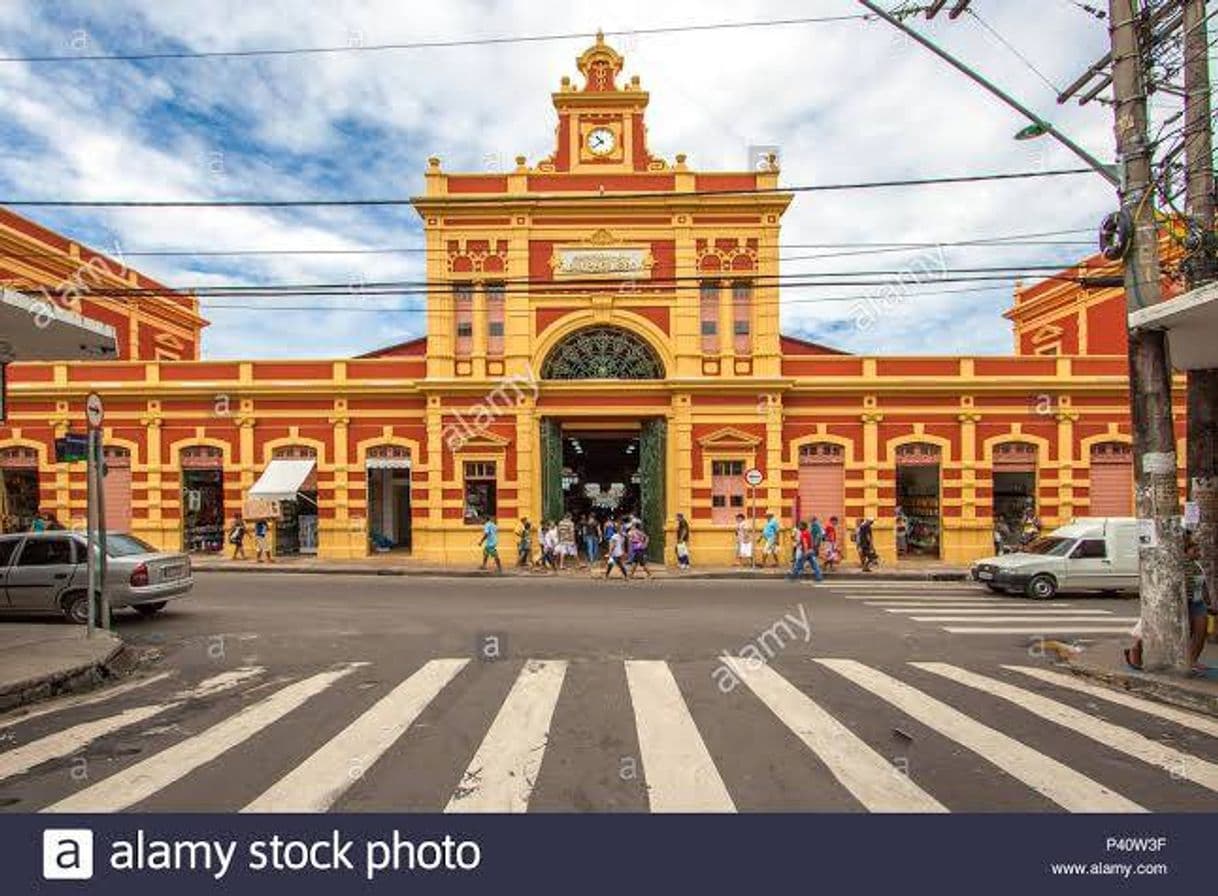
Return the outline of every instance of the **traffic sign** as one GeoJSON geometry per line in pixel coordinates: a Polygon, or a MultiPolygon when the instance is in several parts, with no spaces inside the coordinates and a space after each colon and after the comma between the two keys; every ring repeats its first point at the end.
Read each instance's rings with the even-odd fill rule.
{"type": "Polygon", "coordinates": [[[102,399],[96,392],[87,394],[85,407],[86,411],[86,416],[89,426],[93,428],[99,428],[102,424],[104,417],[104,409],[102,399]]]}
{"type": "Polygon", "coordinates": [[[744,473],[744,479],[749,486],[755,488],[763,482],[764,478],[764,474],[758,468],[751,468],[744,473]]]}
{"type": "Polygon", "coordinates": [[[88,435],[81,433],[68,433],[63,437],[55,439],[55,458],[57,463],[68,463],[86,460],[88,453],[88,435]]]}

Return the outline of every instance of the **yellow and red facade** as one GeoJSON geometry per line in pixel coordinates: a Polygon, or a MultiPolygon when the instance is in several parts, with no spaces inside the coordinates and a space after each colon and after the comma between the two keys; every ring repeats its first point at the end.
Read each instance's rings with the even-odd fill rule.
{"type": "Polygon", "coordinates": [[[874,518],[880,555],[895,560],[897,508],[912,481],[933,486],[937,557],[959,563],[991,552],[997,474],[1019,473],[1047,527],[1077,516],[1132,510],[1132,471],[1123,318],[1091,311],[1093,298],[1075,284],[1045,300],[1024,291],[1012,311],[1018,350],[1013,356],[919,357],[850,355],[779,333],[780,218],[794,197],[778,188],[778,171],[701,172],[651,156],[646,143],[646,95],[636,78],[620,84],[623,59],[600,40],[577,60],[584,84],[564,80],[552,99],[558,116],[555,150],[547,159],[503,173],[450,173],[433,157],[414,205],[424,224],[429,287],[426,337],[355,358],[289,361],[165,360],[135,340],[130,357],[114,362],[11,365],[9,419],[0,432],[0,464],[36,464],[40,504],[75,522],[84,516],[84,469],[53,463],[53,440],[83,420],[83,396],[95,389],[106,397],[106,443],[129,457],[129,530],[160,546],[181,547],[187,471],[202,464],[219,471],[226,519],[237,512],[260,474],[275,457],[310,456],[316,460],[317,550],[325,558],[355,558],[370,553],[370,470],[395,457],[409,492],[410,551],[426,562],[461,564],[475,557],[480,528],[470,514],[470,477],[492,483],[501,531],[550,512],[547,432],[636,431],[660,423],[660,529],[671,535],[678,512],[692,524],[691,546],[701,564],[731,561],[735,512],[811,517],[874,518]],[[661,375],[625,380],[555,373],[555,358],[595,328],[622,335],[656,363],[661,375]],[[753,467],[764,475],[755,495],[746,495],[738,474],[753,467]],[[1070,335],[1058,318],[1085,321],[1086,336],[1070,335]],[[1036,310],[1052,303],[1058,317],[1036,310]]]}

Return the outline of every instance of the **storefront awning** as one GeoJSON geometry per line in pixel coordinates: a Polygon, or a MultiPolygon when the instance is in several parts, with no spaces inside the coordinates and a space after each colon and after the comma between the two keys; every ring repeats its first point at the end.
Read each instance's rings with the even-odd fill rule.
{"type": "Polygon", "coordinates": [[[255,484],[249,489],[248,498],[272,501],[287,501],[296,499],[298,493],[315,468],[315,461],[310,459],[277,459],[270,462],[255,484]]]}

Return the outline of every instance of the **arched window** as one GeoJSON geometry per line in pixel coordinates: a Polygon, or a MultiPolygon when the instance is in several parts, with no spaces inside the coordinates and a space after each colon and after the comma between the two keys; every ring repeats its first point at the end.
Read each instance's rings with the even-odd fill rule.
{"type": "Polygon", "coordinates": [[[609,326],[593,326],[578,330],[565,338],[554,347],[542,366],[541,378],[554,380],[607,379],[638,380],[663,379],[664,373],[663,364],[655,351],[644,339],[622,328],[609,326]]]}

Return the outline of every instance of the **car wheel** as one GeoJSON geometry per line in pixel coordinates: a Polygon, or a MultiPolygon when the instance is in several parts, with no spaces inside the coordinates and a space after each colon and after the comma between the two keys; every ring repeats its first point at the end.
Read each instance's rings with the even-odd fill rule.
{"type": "Polygon", "coordinates": [[[63,598],[61,605],[64,616],[70,622],[81,625],[88,624],[89,604],[86,592],[71,592],[63,598]]]}
{"type": "Polygon", "coordinates": [[[132,607],[140,614],[146,617],[150,617],[155,615],[165,607],[167,602],[163,601],[139,604],[132,607]]]}
{"type": "Polygon", "coordinates": [[[1046,600],[1051,598],[1057,593],[1057,584],[1053,577],[1047,574],[1040,574],[1035,576],[1028,582],[1025,592],[1030,599],[1046,600]]]}

